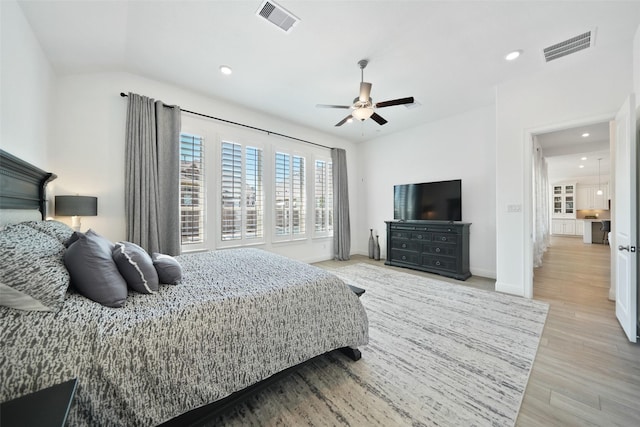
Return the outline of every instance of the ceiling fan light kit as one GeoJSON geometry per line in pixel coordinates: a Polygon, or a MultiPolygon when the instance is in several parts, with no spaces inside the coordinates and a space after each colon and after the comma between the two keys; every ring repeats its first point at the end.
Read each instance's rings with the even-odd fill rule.
{"type": "Polygon", "coordinates": [[[365,107],[363,108],[359,108],[354,110],[352,114],[353,117],[358,120],[363,121],[369,118],[373,115],[374,111],[373,108],[369,107],[365,107]]]}
{"type": "Polygon", "coordinates": [[[359,96],[354,99],[352,106],[344,105],[335,105],[317,104],[316,107],[325,108],[352,109],[352,114],[344,118],[334,126],[341,126],[345,123],[350,122],[354,119],[364,121],[370,118],[380,125],[385,125],[388,121],[375,112],[376,109],[386,107],[398,105],[406,105],[414,103],[414,97],[409,97],[386,101],[374,104],[370,96],[372,84],[364,81],[364,69],[368,64],[368,60],[363,59],[358,62],[361,72],[361,79],[359,96]]]}

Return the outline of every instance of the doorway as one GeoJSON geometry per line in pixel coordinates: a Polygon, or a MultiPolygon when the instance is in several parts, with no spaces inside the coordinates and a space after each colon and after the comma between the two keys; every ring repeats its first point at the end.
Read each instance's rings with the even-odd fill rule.
{"type": "Polygon", "coordinates": [[[609,207],[610,194],[608,190],[611,152],[609,121],[613,118],[613,114],[531,130],[526,134],[531,148],[529,152],[532,158],[528,162],[532,168],[529,184],[531,189],[532,199],[529,222],[532,226],[531,242],[528,253],[525,254],[525,263],[530,265],[526,270],[531,275],[528,281],[531,285],[529,296],[533,298],[533,271],[535,258],[542,259],[542,254],[550,242],[541,239],[539,224],[546,224],[549,235],[570,237],[588,245],[592,244],[593,239],[585,243],[585,226],[589,235],[593,224],[597,222],[597,232],[600,232],[601,220],[610,220],[611,213],[609,207]],[[536,191],[536,170],[540,163],[535,159],[541,152],[548,169],[544,173],[548,181],[543,187],[547,194],[536,198],[536,192],[540,190],[540,185],[536,191]],[[538,245],[544,246],[541,250],[538,245]]]}

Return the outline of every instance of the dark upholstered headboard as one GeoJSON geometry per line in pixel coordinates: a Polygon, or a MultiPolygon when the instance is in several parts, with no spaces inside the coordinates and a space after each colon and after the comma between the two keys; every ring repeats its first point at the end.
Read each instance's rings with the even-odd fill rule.
{"type": "Polygon", "coordinates": [[[43,220],[46,213],[46,192],[45,190],[47,183],[56,178],[55,174],[46,172],[0,149],[0,209],[38,209],[41,213],[43,220]]]}

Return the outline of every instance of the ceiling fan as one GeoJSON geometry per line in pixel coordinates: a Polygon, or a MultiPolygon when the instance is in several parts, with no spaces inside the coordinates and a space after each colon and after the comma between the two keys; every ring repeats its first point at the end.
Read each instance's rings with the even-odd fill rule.
{"type": "Polygon", "coordinates": [[[363,71],[369,61],[364,59],[357,62],[361,70],[360,96],[355,98],[352,105],[333,105],[317,104],[316,107],[325,108],[352,109],[352,113],[340,121],[335,126],[340,126],[354,118],[361,121],[371,118],[380,125],[385,125],[388,121],[375,112],[375,109],[380,108],[398,105],[410,104],[414,103],[414,97],[409,97],[380,102],[374,104],[370,95],[372,84],[363,80],[363,71]]]}

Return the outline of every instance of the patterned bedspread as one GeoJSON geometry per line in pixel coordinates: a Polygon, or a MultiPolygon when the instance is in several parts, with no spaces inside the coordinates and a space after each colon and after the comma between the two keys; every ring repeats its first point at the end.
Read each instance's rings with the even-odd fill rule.
{"type": "Polygon", "coordinates": [[[79,385],[69,418],[69,425],[155,425],[188,411],[219,399],[310,358],[339,347],[364,345],[368,340],[368,325],[364,309],[356,297],[340,279],[321,269],[257,249],[235,249],[179,256],[184,271],[183,282],[178,286],[164,285],[153,295],[130,293],[124,308],[107,308],[72,292],[68,293],[60,312],[26,312],[0,307],[0,400],[5,401],[77,377],[79,385]]]}

